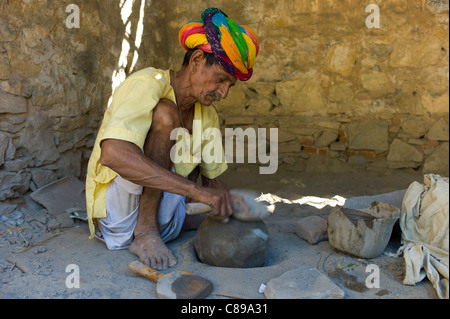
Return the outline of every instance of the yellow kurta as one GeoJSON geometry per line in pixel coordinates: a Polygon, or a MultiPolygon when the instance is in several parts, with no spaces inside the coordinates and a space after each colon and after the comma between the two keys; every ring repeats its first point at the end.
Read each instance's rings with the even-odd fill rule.
{"type": "MultiPolygon", "coordinates": [[[[149,130],[151,126],[153,110],[161,98],[167,98],[176,103],[174,92],[170,84],[170,76],[169,71],[148,68],[130,75],[114,92],[112,103],[106,111],[94,145],[88,166],[86,181],[86,200],[91,238],[94,234],[94,219],[106,218],[106,191],[109,184],[118,174],[109,168],[101,165],[100,160],[101,151],[100,144],[103,139],[116,139],[128,141],[134,143],[142,150],[149,130]]],[[[200,154],[198,149],[193,149],[197,146],[204,147],[210,140],[202,140],[202,133],[209,129],[219,129],[218,115],[213,107],[206,107],[197,102],[194,113],[194,120],[202,125],[194,125],[192,137],[189,133],[182,136],[187,145],[190,144],[190,159],[193,159],[193,153],[200,154]],[[190,141],[186,141],[189,136],[190,141]]],[[[223,150],[221,146],[221,158],[224,160],[211,163],[203,161],[185,161],[174,160],[174,171],[186,178],[199,164],[201,174],[210,179],[216,178],[227,169],[223,150]]]]}

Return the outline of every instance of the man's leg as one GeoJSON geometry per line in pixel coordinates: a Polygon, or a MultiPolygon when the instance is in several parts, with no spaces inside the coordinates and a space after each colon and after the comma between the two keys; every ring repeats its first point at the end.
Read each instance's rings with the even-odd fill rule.
{"type": "MultiPolygon", "coordinates": [[[[199,228],[201,224],[204,220],[205,219],[205,215],[188,215],[186,214],[182,230],[183,231],[195,230],[199,228]]],[[[188,176],[188,180],[193,181],[191,182],[197,183],[198,178],[200,174],[199,166],[197,166],[192,173],[188,176]]],[[[190,202],[190,199],[187,199],[187,203],[190,202]]]]}
{"type": "MultiPolygon", "coordinates": [[[[161,239],[158,218],[158,210],[161,197],[162,191],[153,188],[145,187],[140,198],[140,203],[138,219],[134,232],[134,240],[130,247],[130,252],[139,256],[143,263],[157,269],[166,269],[174,266],[177,262],[176,258],[161,239]]],[[[161,100],[154,110],[153,115],[152,125],[147,137],[144,148],[144,154],[161,166],[169,170],[172,165],[170,157],[170,151],[175,142],[170,140],[170,135],[173,129],[180,126],[180,122],[178,113],[173,102],[165,100],[161,100]]]]}

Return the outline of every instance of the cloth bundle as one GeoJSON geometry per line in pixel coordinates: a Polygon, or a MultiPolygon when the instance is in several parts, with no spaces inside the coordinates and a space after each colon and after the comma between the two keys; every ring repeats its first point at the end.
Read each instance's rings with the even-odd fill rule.
{"type": "Polygon", "coordinates": [[[400,225],[402,233],[403,246],[399,248],[399,253],[403,252],[403,255],[405,260],[406,272],[403,283],[407,285],[414,285],[418,282],[422,281],[426,276],[430,281],[438,294],[439,298],[449,298],[449,184],[449,179],[433,174],[429,174],[424,176],[424,185],[414,181],[409,187],[403,199],[402,208],[400,219],[400,225]]]}
{"type": "Polygon", "coordinates": [[[185,50],[197,48],[209,53],[213,53],[221,66],[230,74],[242,81],[246,81],[251,78],[256,57],[259,52],[259,40],[255,33],[248,27],[239,25],[228,17],[222,10],[215,8],[208,8],[202,14],[202,21],[191,21],[182,28],[179,33],[179,41],[185,50]]]}

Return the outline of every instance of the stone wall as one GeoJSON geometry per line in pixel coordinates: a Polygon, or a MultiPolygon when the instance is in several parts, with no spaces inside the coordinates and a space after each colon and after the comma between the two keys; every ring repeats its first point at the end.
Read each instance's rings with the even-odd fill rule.
{"type": "MultiPolygon", "coordinates": [[[[407,1],[403,0],[381,1],[292,0],[288,1],[263,0],[231,1],[167,1],[173,9],[168,16],[168,38],[176,38],[179,27],[189,18],[198,19],[201,11],[208,5],[217,5],[238,23],[249,25],[260,36],[261,48],[252,80],[234,87],[225,101],[216,104],[226,127],[278,127],[280,162],[300,170],[313,171],[340,170],[353,165],[370,169],[401,168],[419,169],[426,173],[437,173],[448,176],[449,132],[449,59],[448,24],[449,10],[448,1],[407,1]],[[378,4],[380,11],[380,28],[367,28],[366,19],[372,12],[366,13],[366,6],[372,3],[378,4]]],[[[175,67],[182,54],[175,41],[171,41],[171,66],[175,67]]]]}
{"type": "Polygon", "coordinates": [[[293,169],[315,171],[339,170],[349,166],[364,167],[368,169],[412,168],[448,176],[449,132],[449,84],[448,0],[343,1],[323,0],[248,0],[244,1],[112,0],[0,0],[0,200],[13,197],[67,175],[73,175],[82,178],[102,115],[108,103],[113,85],[126,75],[148,66],[179,69],[184,52],[177,42],[178,31],[186,21],[198,19],[205,7],[218,6],[237,22],[249,25],[260,37],[261,49],[252,79],[233,88],[226,100],[216,104],[224,127],[279,127],[280,163],[293,169]],[[366,5],[377,2],[380,9],[380,28],[366,28],[366,5]],[[72,2],[80,9],[80,28],[68,28],[65,21],[71,13],[65,9],[72,2]],[[128,6],[132,9],[128,13],[123,10],[128,6]]]}
{"type": "MultiPolygon", "coordinates": [[[[0,0],[0,201],[35,189],[68,175],[84,178],[86,166],[102,116],[112,92],[112,79],[115,73],[129,74],[136,51],[149,53],[138,60],[135,68],[142,68],[142,65],[160,63],[157,58],[165,55],[155,53],[159,48],[153,45],[153,25],[159,23],[154,17],[147,20],[143,40],[138,51],[135,40],[142,7],[147,14],[149,8],[139,1],[129,1],[132,11],[123,23],[122,6],[125,1],[59,0],[0,0]],[[77,4],[79,11],[79,27],[73,24],[76,20],[71,17],[75,10],[65,10],[69,4],[77,4]],[[130,43],[130,50],[123,50],[124,42],[130,43]],[[129,30],[125,29],[129,22],[129,30]],[[119,64],[124,53],[123,61],[119,64]]],[[[152,13],[158,16],[159,4],[152,5],[152,13]]]]}

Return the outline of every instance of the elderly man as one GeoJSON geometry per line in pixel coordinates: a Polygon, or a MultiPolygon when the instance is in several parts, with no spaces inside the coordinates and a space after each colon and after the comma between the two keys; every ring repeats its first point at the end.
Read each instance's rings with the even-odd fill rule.
{"type": "Polygon", "coordinates": [[[247,27],[238,25],[219,9],[211,7],[202,13],[202,21],[191,21],[180,30],[179,39],[182,46],[187,51],[181,69],[177,72],[148,68],[137,72],[128,77],[114,93],[112,103],[105,113],[89,163],[86,184],[86,197],[91,237],[102,239],[110,250],[128,248],[144,263],[158,269],[164,269],[176,265],[177,259],[165,244],[179,235],[181,231],[198,227],[201,220],[186,215],[185,198],[212,206],[211,216],[222,219],[232,214],[230,196],[223,182],[217,179],[227,168],[225,161],[185,161],[173,160],[178,155],[170,150],[175,143],[171,135],[174,129],[183,128],[186,133],[185,138],[192,155],[193,145],[203,145],[206,141],[199,142],[203,131],[210,128],[219,128],[218,116],[214,108],[209,106],[215,101],[226,98],[229,90],[238,80],[246,81],[251,77],[259,47],[257,36],[247,27]],[[196,183],[200,173],[202,177],[202,187],[196,183]]]}

